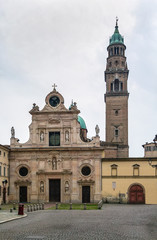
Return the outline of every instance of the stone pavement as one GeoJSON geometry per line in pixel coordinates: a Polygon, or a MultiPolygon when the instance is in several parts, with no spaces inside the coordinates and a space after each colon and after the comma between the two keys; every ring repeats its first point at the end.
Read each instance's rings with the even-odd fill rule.
{"type": "Polygon", "coordinates": [[[0,240],[36,240],[40,239],[47,240],[91,240],[157,240],[157,205],[139,205],[108,204],[104,205],[102,210],[44,210],[36,211],[29,213],[27,217],[22,219],[18,221],[13,221],[0,225],[0,240]]]}
{"type": "Polygon", "coordinates": [[[11,212],[8,210],[0,210],[0,224],[14,220],[22,218],[27,216],[26,212],[24,215],[18,215],[18,214],[17,210],[13,210],[13,212],[11,212]]]}
{"type": "MultiPolygon", "coordinates": [[[[24,210],[24,215],[18,215],[18,210],[13,210],[13,212],[11,212],[8,210],[0,210],[0,224],[3,223],[18,219],[22,218],[27,216],[26,212],[27,213],[26,207],[24,210]]],[[[55,205],[54,203],[47,203],[49,204],[45,204],[45,209],[47,209],[55,205]]]]}

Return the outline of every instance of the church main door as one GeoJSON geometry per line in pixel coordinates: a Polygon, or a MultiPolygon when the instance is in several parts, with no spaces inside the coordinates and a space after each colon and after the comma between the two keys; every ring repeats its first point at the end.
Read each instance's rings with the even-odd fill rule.
{"type": "Polygon", "coordinates": [[[82,203],[90,203],[90,186],[82,186],[82,203]]]}
{"type": "Polygon", "coordinates": [[[144,204],[145,202],[145,198],[144,191],[142,187],[142,186],[136,184],[136,185],[131,186],[129,193],[129,203],[138,204],[144,204]]]}
{"type": "Polygon", "coordinates": [[[19,198],[20,202],[27,202],[27,186],[20,186],[19,193],[19,198]]]}
{"type": "Polygon", "coordinates": [[[49,179],[49,201],[54,202],[60,202],[60,179],[49,179]]]}

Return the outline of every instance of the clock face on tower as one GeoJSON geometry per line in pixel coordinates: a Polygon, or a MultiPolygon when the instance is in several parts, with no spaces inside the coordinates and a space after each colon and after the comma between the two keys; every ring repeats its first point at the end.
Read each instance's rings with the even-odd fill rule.
{"type": "Polygon", "coordinates": [[[55,107],[59,105],[60,101],[59,97],[55,96],[53,96],[49,98],[49,104],[53,107],[55,107]]]}

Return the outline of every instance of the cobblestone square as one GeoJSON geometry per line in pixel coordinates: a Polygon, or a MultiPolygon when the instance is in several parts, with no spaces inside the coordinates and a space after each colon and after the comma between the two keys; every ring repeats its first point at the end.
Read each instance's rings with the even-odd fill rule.
{"type": "Polygon", "coordinates": [[[28,213],[28,216],[25,218],[6,223],[0,225],[0,240],[19,240],[40,239],[49,240],[51,239],[56,240],[60,239],[69,240],[79,239],[80,240],[93,239],[97,240],[101,239],[106,240],[119,240],[123,239],[128,240],[157,240],[157,205],[127,205],[113,204],[111,205],[107,204],[103,206],[103,210],[47,210],[28,213]]]}

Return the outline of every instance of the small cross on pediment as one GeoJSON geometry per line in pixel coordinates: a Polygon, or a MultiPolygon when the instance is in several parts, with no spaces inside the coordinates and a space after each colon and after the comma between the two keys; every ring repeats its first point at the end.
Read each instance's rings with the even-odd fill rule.
{"type": "Polygon", "coordinates": [[[55,82],[53,86],[52,84],[53,90],[54,91],[56,91],[57,84],[56,86],[55,82]]]}

